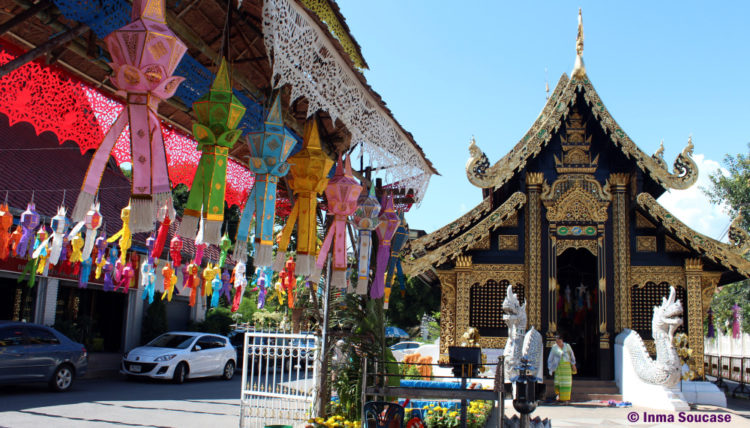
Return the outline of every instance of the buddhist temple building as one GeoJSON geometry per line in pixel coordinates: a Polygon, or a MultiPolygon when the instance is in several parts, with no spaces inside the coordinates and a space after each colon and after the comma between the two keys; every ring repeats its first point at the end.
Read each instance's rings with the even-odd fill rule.
{"type": "Polygon", "coordinates": [[[643,152],[610,115],[588,75],[583,62],[583,26],[579,23],[575,65],[570,77],[563,74],[539,115],[521,140],[502,159],[492,164],[472,139],[466,171],[469,181],[482,190],[483,200],[464,215],[436,231],[411,242],[404,266],[407,275],[417,275],[441,285],[441,359],[447,358],[448,346],[458,345],[461,336],[470,326],[480,331],[482,348],[504,348],[508,335],[501,308],[508,284],[526,305],[528,323],[541,333],[549,349],[557,332],[562,332],[575,351],[579,376],[613,380],[615,370],[614,337],[626,327],[639,333],[654,354],[651,324],[653,310],[674,286],[683,307],[683,325],[676,331],[688,333],[695,373],[703,374],[703,320],[716,287],[750,277],[750,264],[743,256],[750,242],[736,219],[730,228],[730,243],[720,242],[692,230],[656,201],[668,189],[685,189],[695,184],[699,172],[692,158],[693,144],[690,138],[670,171],[660,148],[653,156],[643,152]]]}

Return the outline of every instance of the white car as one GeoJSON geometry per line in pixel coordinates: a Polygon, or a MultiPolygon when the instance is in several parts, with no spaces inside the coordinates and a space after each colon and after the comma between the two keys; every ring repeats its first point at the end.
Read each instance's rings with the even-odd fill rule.
{"type": "Polygon", "coordinates": [[[171,379],[176,383],[182,383],[189,378],[213,376],[220,376],[226,380],[230,380],[234,375],[237,358],[236,351],[227,337],[213,334],[194,332],[168,332],[156,338],[144,346],[138,347],[124,354],[121,366],[121,372],[130,378],[137,377],[149,377],[157,379],[171,379]]]}

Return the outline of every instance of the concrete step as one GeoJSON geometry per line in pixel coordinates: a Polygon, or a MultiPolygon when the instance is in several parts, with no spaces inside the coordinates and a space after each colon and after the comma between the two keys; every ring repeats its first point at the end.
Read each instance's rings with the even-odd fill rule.
{"type": "MultiPolygon", "coordinates": [[[[578,402],[593,401],[610,401],[608,400],[622,401],[622,397],[614,381],[608,380],[586,379],[577,379],[574,377],[571,397],[571,401],[578,402]]],[[[547,386],[547,397],[554,397],[554,381],[551,379],[544,379],[547,386]]]]}

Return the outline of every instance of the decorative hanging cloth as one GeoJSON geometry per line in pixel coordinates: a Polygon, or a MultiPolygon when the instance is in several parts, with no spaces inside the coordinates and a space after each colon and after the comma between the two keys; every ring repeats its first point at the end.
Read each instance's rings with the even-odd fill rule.
{"type": "Polygon", "coordinates": [[[162,294],[161,300],[167,299],[170,303],[172,298],[177,281],[177,277],[175,274],[175,270],[167,262],[162,269],[164,291],[162,294]]]}
{"type": "Polygon", "coordinates": [[[0,207],[0,260],[5,260],[8,258],[10,251],[11,234],[9,230],[13,224],[13,217],[10,212],[7,204],[2,204],[0,207]]]}
{"type": "Polygon", "coordinates": [[[708,313],[708,319],[707,321],[708,325],[708,329],[706,337],[709,338],[714,338],[715,336],[715,327],[714,327],[712,310],[709,306],[708,313]]]}
{"type": "Polygon", "coordinates": [[[158,229],[156,240],[152,251],[150,256],[155,259],[160,257],[165,246],[169,231],[169,227],[171,223],[168,212],[169,208],[167,207],[162,207],[162,211],[159,216],[163,219],[158,229]]]}
{"type": "Polygon", "coordinates": [[[74,221],[81,221],[93,202],[101,181],[103,172],[115,143],[126,126],[130,125],[130,143],[133,162],[132,171],[132,230],[136,232],[151,230],[157,209],[166,203],[172,207],[171,187],[168,176],[166,155],[160,123],[157,113],[159,103],[173,95],[184,78],[172,74],[188,48],[166,25],[165,0],[133,0],[131,22],[106,36],[104,40],[112,58],[113,84],[126,96],[127,108],[122,111],[95,152],[87,172],[72,215],[74,221]]]}
{"type": "Polygon", "coordinates": [[[57,213],[50,221],[52,232],[50,236],[51,242],[48,263],[52,265],[56,265],[60,259],[62,248],[63,250],[63,239],[68,228],[68,221],[65,215],[67,210],[63,207],[59,207],[57,213]]]}
{"type": "Polygon", "coordinates": [[[170,242],[170,255],[173,261],[174,267],[180,267],[181,263],[181,253],[183,246],[183,242],[181,237],[175,235],[170,242]]]}
{"type": "MultiPolygon", "coordinates": [[[[222,282],[221,295],[226,298],[228,304],[232,302],[232,298],[231,294],[232,286],[230,280],[230,274],[228,270],[225,269],[221,271],[221,280],[222,282]]],[[[221,269],[217,265],[217,269],[221,269]]]]}
{"type": "Polygon", "coordinates": [[[383,197],[381,212],[379,216],[380,222],[375,230],[379,239],[379,244],[377,252],[376,267],[375,277],[370,292],[370,297],[374,299],[385,297],[385,279],[386,271],[391,252],[391,241],[400,223],[400,219],[394,208],[392,195],[386,193],[383,197]]]}
{"type": "Polygon", "coordinates": [[[294,194],[294,205],[280,236],[276,258],[273,265],[273,271],[280,272],[283,268],[292,232],[296,223],[297,229],[296,249],[297,261],[297,271],[299,275],[309,276],[312,272],[317,254],[317,222],[316,215],[318,195],[325,189],[328,181],[328,174],[334,163],[321,149],[317,121],[313,119],[306,123],[302,150],[289,158],[290,170],[291,174],[287,177],[287,181],[294,194]]]}
{"type": "Polygon", "coordinates": [[[100,278],[102,272],[103,266],[106,262],[105,252],[108,244],[107,245],[106,232],[102,231],[102,235],[95,240],[95,246],[97,250],[96,261],[96,265],[95,278],[98,279],[100,278]]]}
{"type": "Polygon", "coordinates": [[[277,95],[263,125],[263,130],[249,134],[248,146],[251,154],[249,161],[249,168],[256,174],[255,183],[242,214],[238,229],[234,255],[235,260],[247,260],[247,244],[250,225],[254,214],[256,218],[254,245],[255,252],[253,262],[255,266],[270,266],[272,262],[273,232],[276,204],[276,191],[279,178],[285,176],[289,170],[289,165],[286,161],[296,141],[292,134],[284,127],[282,115],[281,96],[277,95]]]}
{"type": "Polygon", "coordinates": [[[86,227],[85,241],[82,252],[82,260],[85,260],[89,258],[94,247],[97,236],[97,232],[102,224],[102,216],[99,210],[100,205],[98,202],[91,205],[90,209],[87,212],[83,221],[78,222],[72,229],[68,236],[71,237],[77,235],[84,226],[86,227]]]}
{"type": "Polygon", "coordinates": [[[236,129],[245,113],[246,109],[233,93],[226,60],[222,58],[219,69],[208,93],[193,103],[192,107],[198,120],[193,126],[193,134],[198,143],[197,150],[201,151],[201,157],[195,173],[180,227],[179,234],[183,236],[192,236],[196,229],[201,213],[205,222],[205,241],[218,246],[221,235],[221,228],[224,217],[224,205],[228,156],[228,152],[242,134],[242,130],[236,129]]]}
{"type": "Polygon", "coordinates": [[[194,263],[200,266],[202,262],[203,257],[205,248],[207,248],[207,244],[204,243],[203,226],[203,221],[201,220],[199,224],[198,232],[194,240],[195,252],[194,263]]]}
{"type": "Polygon", "coordinates": [[[281,283],[281,287],[285,292],[289,309],[295,309],[295,300],[296,294],[295,290],[297,283],[295,272],[295,264],[294,260],[291,256],[286,262],[284,270],[281,271],[279,275],[279,279],[281,283]]]}
{"type": "Polygon", "coordinates": [[[344,162],[340,155],[334,177],[330,180],[325,190],[328,206],[328,213],[333,214],[334,218],[324,240],[318,256],[315,269],[310,276],[310,282],[317,283],[320,279],[320,273],[325,264],[326,259],[330,249],[331,255],[332,267],[330,284],[334,287],[345,289],[347,285],[347,257],[346,253],[347,243],[347,217],[353,214],[357,207],[357,200],[363,188],[354,178],[351,169],[350,159],[348,156],[344,162]]]}
{"type": "Polygon", "coordinates": [[[34,202],[27,204],[27,208],[21,215],[20,222],[23,232],[22,236],[16,248],[16,256],[20,258],[27,258],[33,251],[34,237],[35,229],[40,225],[41,219],[40,215],[36,212],[34,202]]]}
{"type": "Polygon", "coordinates": [[[104,265],[102,269],[104,273],[103,286],[103,291],[114,291],[114,280],[113,273],[114,275],[115,264],[113,260],[117,260],[117,253],[115,248],[110,248],[110,257],[106,259],[104,265]]]}
{"type": "Polygon", "coordinates": [[[740,322],[741,315],[740,310],[741,312],[741,308],[736,302],[732,308],[732,316],[733,320],[732,327],[732,337],[735,339],[741,339],[741,320],[740,322]]]}
{"type": "Polygon", "coordinates": [[[126,254],[132,243],[132,235],[130,227],[131,208],[130,204],[121,210],[122,228],[106,241],[112,243],[118,240],[118,245],[120,249],[121,256],[121,260],[124,264],[126,259],[126,254]]]}
{"type": "Polygon", "coordinates": [[[370,276],[370,262],[372,242],[372,232],[377,226],[379,222],[380,204],[375,195],[375,185],[370,187],[369,194],[364,188],[358,199],[358,206],[353,216],[354,223],[358,231],[358,278],[356,290],[356,294],[363,295],[367,294],[370,276]]]}
{"type": "Polygon", "coordinates": [[[233,284],[235,290],[231,310],[232,312],[236,312],[239,309],[245,289],[247,285],[246,270],[246,266],[244,262],[238,261],[233,270],[232,276],[233,284]]]}

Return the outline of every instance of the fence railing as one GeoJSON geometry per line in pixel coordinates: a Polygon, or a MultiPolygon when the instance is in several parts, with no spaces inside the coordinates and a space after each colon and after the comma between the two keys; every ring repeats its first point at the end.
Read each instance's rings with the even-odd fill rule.
{"type": "Polygon", "coordinates": [[[728,380],[739,383],[732,391],[732,396],[735,397],[739,393],[750,393],[750,388],[746,385],[750,385],[750,356],[746,357],[716,355],[704,354],[704,370],[705,374],[716,378],[715,384],[720,388],[727,392],[729,391],[729,386],[723,381],[728,380]]]}

